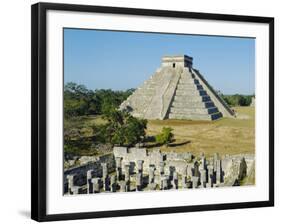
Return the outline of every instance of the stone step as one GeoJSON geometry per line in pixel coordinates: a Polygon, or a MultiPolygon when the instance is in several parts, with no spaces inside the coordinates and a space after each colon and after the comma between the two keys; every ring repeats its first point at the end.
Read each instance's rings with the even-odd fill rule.
{"type": "Polygon", "coordinates": [[[150,104],[151,100],[151,98],[146,98],[148,99],[142,99],[137,102],[134,101],[137,99],[132,99],[132,101],[130,101],[130,105],[129,106],[137,107],[138,108],[142,109],[142,107],[143,107],[150,104]],[[140,104],[141,106],[141,107],[139,106],[140,104]]]}
{"type": "Polygon", "coordinates": [[[190,73],[182,72],[181,74],[181,78],[191,78],[194,76],[190,73]]]}
{"type": "Polygon", "coordinates": [[[220,112],[216,113],[210,114],[200,114],[192,115],[180,114],[176,114],[170,113],[168,116],[169,119],[178,119],[195,120],[215,120],[221,118],[222,116],[220,112]]]}
{"type": "Polygon", "coordinates": [[[135,93],[134,95],[130,96],[130,99],[137,99],[142,98],[139,100],[151,98],[153,95],[154,94],[149,94],[135,93]]]}
{"type": "Polygon", "coordinates": [[[196,84],[193,78],[189,78],[191,79],[181,79],[179,80],[179,84],[196,84]]]}
{"type": "Polygon", "coordinates": [[[211,101],[204,102],[200,101],[194,102],[181,102],[173,101],[172,106],[172,107],[181,108],[206,108],[215,107],[214,103],[211,101]]]}
{"type": "Polygon", "coordinates": [[[131,98],[136,98],[140,97],[144,98],[148,98],[154,95],[154,93],[149,94],[151,93],[136,93],[133,95],[131,95],[131,98]]]}
{"type": "Polygon", "coordinates": [[[189,78],[182,78],[179,80],[179,84],[200,84],[198,80],[197,79],[189,78]]]}
{"type": "Polygon", "coordinates": [[[143,110],[144,108],[145,107],[149,105],[149,102],[147,101],[140,101],[140,103],[142,106],[143,107],[139,107],[138,103],[133,102],[129,103],[131,104],[127,106],[130,106],[136,109],[137,110],[143,110]]]}
{"type": "Polygon", "coordinates": [[[183,90],[188,89],[192,90],[196,89],[196,84],[178,84],[177,87],[178,90],[183,90]]]}
{"type": "Polygon", "coordinates": [[[202,96],[206,96],[207,94],[208,93],[204,90],[200,90],[194,89],[193,91],[188,89],[183,90],[179,89],[177,89],[176,92],[176,96],[193,96],[197,95],[202,96]]]}
{"type": "Polygon", "coordinates": [[[193,84],[193,88],[197,89],[198,90],[203,90],[203,86],[199,84],[195,84],[194,86],[193,84]]]}
{"type": "Polygon", "coordinates": [[[151,96],[152,98],[154,94],[147,94],[137,93],[133,95],[130,97],[130,100],[134,100],[132,99],[136,100],[140,100],[145,99],[146,100],[151,98],[151,96]]]}
{"type": "Polygon", "coordinates": [[[198,90],[203,90],[203,89],[202,85],[198,84],[178,84],[177,87],[178,90],[188,90],[193,91],[197,89],[198,90]]]}
{"type": "Polygon", "coordinates": [[[203,107],[197,108],[183,108],[175,107],[171,107],[170,110],[171,113],[182,114],[186,114],[190,115],[197,114],[210,114],[217,113],[218,111],[217,107],[201,108],[203,107]]]}
{"type": "Polygon", "coordinates": [[[200,96],[199,94],[193,95],[178,95],[176,94],[174,98],[174,101],[179,102],[203,102],[210,101],[210,97],[208,95],[200,96]]]}
{"type": "Polygon", "coordinates": [[[148,90],[148,91],[144,89],[139,89],[135,91],[133,95],[147,95],[154,94],[155,91],[151,90],[148,90]]]}

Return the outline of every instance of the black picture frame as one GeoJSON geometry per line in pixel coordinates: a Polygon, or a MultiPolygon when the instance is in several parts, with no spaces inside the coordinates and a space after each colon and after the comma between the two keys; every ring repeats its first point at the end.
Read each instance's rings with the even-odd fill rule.
{"type": "Polygon", "coordinates": [[[31,66],[32,86],[31,93],[32,97],[31,114],[32,137],[31,172],[32,179],[31,182],[31,218],[38,221],[47,221],[109,217],[124,216],[143,215],[167,213],[190,212],[199,211],[246,208],[263,207],[274,206],[274,18],[268,17],[261,17],[234,15],[189,12],[179,11],[171,11],[144,9],[111,7],[65,4],[43,3],[32,4],[31,23],[32,27],[31,34],[32,40],[31,56],[32,62],[31,66]],[[47,107],[46,102],[46,15],[47,10],[57,10],[81,12],[95,12],[117,14],[149,16],[176,18],[187,18],[211,20],[224,21],[247,22],[261,23],[269,25],[269,106],[269,181],[269,200],[264,201],[203,205],[189,206],[166,207],[139,209],[122,210],[91,212],[60,214],[47,215],[46,210],[46,130],[47,125],[46,118],[46,111],[47,107]]]}

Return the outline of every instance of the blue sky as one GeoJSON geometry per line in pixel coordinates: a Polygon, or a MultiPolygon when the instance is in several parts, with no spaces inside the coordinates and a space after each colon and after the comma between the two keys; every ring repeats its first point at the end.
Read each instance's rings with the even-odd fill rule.
{"type": "Polygon", "coordinates": [[[104,31],[76,29],[64,29],[64,82],[74,82],[85,85],[88,89],[105,89],[124,90],[130,88],[136,88],[152,75],[161,63],[161,57],[164,55],[181,55],[186,54],[193,57],[193,67],[200,70],[199,71],[213,87],[225,94],[253,94],[255,89],[255,40],[250,38],[225,37],[190,35],[162,34],[152,33],[128,32],[104,31]]]}

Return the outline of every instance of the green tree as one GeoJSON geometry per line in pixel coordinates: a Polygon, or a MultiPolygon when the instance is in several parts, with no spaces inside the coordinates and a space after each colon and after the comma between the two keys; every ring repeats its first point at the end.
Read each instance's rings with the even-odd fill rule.
{"type": "Polygon", "coordinates": [[[85,115],[101,114],[113,108],[118,108],[120,104],[130,96],[135,89],[129,89],[125,91],[114,91],[110,89],[101,89],[93,91],[88,89],[83,85],[81,85],[71,82],[64,85],[64,112],[66,117],[82,116],[85,115]]]}
{"type": "Polygon", "coordinates": [[[222,97],[227,104],[231,106],[248,106],[252,103],[251,102],[252,95],[243,95],[239,94],[231,95],[225,95],[221,94],[222,97]]]}
{"type": "Polygon", "coordinates": [[[155,139],[156,137],[156,143],[161,144],[161,145],[165,144],[167,145],[173,141],[174,134],[172,133],[173,129],[170,127],[163,127],[161,133],[157,135],[156,135],[155,139]]]}
{"type": "Polygon", "coordinates": [[[101,130],[107,142],[111,143],[113,145],[125,145],[130,146],[135,144],[143,140],[145,136],[145,130],[147,126],[147,120],[143,119],[139,119],[132,116],[127,112],[114,109],[110,109],[105,112],[103,116],[107,121],[101,130]]]}
{"type": "Polygon", "coordinates": [[[125,142],[126,145],[130,145],[135,144],[143,140],[145,136],[145,130],[147,126],[147,120],[142,119],[138,119],[134,117],[130,116],[128,116],[126,121],[124,130],[125,142]]]}
{"type": "Polygon", "coordinates": [[[84,115],[88,114],[88,111],[90,99],[92,92],[88,90],[87,89],[84,85],[79,85],[75,83],[70,82],[65,85],[64,92],[64,111],[66,116],[77,116],[84,115]]]}

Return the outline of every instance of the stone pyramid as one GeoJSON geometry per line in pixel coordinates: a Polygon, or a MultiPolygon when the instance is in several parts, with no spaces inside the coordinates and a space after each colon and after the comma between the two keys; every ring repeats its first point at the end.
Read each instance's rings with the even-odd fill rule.
{"type": "Polygon", "coordinates": [[[192,67],[193,58],[185,55],[182,56],[164,56],[162,59],[162,65],[149,79],[121,104],[120,109],[128,110],[133,116],[149,119],[175,119],[198,120],[213,120],[221,118],[222,116],[229,117],[234,116],[234,113],[225,102],[208,83],[198,71],[192,67]]]}

